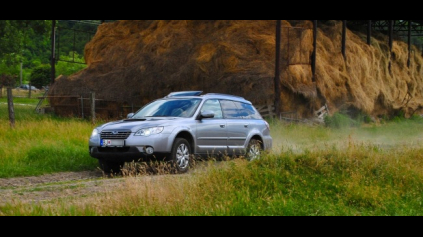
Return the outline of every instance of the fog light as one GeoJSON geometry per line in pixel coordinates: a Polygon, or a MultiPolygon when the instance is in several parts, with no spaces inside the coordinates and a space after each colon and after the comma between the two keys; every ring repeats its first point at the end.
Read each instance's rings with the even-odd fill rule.
{"type": "Polygon", "coordinates": [[[151,147],[147,147],[146,149],[146,153],[150,155],[154,153],[154,149],[151,147]]]}

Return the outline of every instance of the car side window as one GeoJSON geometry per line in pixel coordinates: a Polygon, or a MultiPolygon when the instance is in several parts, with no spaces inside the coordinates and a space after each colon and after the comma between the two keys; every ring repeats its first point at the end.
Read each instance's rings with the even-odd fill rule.
{"type": "Polygon", "coordinates": [[[213,111],[215,115],[214,118],[218,119],[222,119],[223,117],[221,105],[219,101],[220,100],[214,99],[209,99],[211,100],[207,100],[203,105],[201,112],[207,111],[213,111]]]}
{"type": "Polygon", "coordinates": [[[252,105],[246,103],[236,102],[238,101],[221,100],[221,101],[224,117],[228,119],[261,119],[261,118],[260,114],[256,111],[252,105]]]}
{"type": "Polygon", "coordinates": [[[229,119],[235,119],[239,117],[238,114],[238,109],[234,102],[234,101],[225,100],[221,100],[222,108],[224,116],[224,118],[229,119]]]}
{"type": "Polygon", "coordinates": [[[253,105],[245,103],[235,102],[235,103],[242,113],[243,118],[250,119],[262,119],[262,118],[260,114],[253,106],[253,105]]]}

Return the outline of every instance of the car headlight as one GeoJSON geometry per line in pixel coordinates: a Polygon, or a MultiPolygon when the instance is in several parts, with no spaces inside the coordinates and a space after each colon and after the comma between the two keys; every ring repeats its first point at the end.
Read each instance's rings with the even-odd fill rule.
{"type": "Polygon", "coordinates": [[[95,137],[99,134],[97,129],[94,129],[92,132],[91,137],[95,137]]]}
{"type": "Polygon", "coordinates": [[[149,136],[154,134],[158,134],[162,132],[164,129],[164,127],[153,127],[151,128],[145,128],[138,130],[135,134],[135,136],[149,136]]]}

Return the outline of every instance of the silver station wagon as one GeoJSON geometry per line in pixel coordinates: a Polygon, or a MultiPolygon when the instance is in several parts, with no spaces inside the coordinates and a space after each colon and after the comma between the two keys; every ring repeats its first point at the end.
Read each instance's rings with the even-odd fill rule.
{"type": "Polygon", "coordinates": [[[270,150],[272,146],[269,125],[250,102],[241,97],[231,95],[212,93],[202,95],[202,91],[183,91],[172,93],[165,97],[154,101],[146,105],[135,113],[128,114],[127,119],[106,123],[94,129],[89,140],[89,151],[91,156],[98,159],[100,167],[107,174],[120,172],[125,162],[136,162],[154,159],[162,159],[170,162],[176,169],[177,173],[184,173],[188,171],[190,163],[194,157],[233,156],[243,156],[249,160],[258,159],[263,151],[270,150]]]}

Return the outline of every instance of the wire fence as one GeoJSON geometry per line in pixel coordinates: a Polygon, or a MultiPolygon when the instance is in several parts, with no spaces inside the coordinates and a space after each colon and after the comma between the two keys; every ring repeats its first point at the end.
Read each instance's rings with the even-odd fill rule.
{"type": "MultiPolygon", "coordinates": [[[[18,88],[12,88],[12,92],[13,98],[25,98],[36,99],[44,94],[45,90],[44,89],[38,90],[29,90],[18,88]]],[[[7,98],[7,87],[1,87],[0,90],[0,98],[7,98]]]]}

